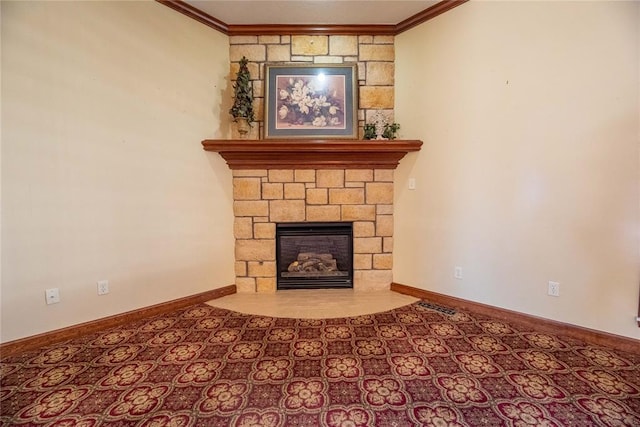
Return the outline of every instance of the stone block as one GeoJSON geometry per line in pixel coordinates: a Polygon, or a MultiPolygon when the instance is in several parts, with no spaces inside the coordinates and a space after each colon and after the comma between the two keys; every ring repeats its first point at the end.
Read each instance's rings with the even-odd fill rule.
{"type": "MultiPolygon", "coordinates": [[[[358,62],[357,67],[358,75],[359,85],[364,85],[366,81],[366,62],[358,62]]],[[[361,119],[364,117],[360,117],[360,110],[359,112],[359,119],[361,119]]]]}
{"type": "Polygon", "coordinates": [[[235,275],[238,277],[242,277],[247,275],[247,263],[243,261],[239,261],[235,262],[235,275]]]}
{"type": "Polygon", "coordinates": [[[262,183],[262,198],[266,200],[283,199],[283,183],[262,183]]]}
{"type": "Polygon", "coordinates": [[[235,170],[232,170],[232,176],[235,177],[266,177],[267,175],[267,170],[265,169],[254,170],[252,169],[239,169],[235,170]]]}
{"type": "Polygon", "coordinates": [[[373,169],[349,169],[345,171],[345,181],[350,182],[368,182],[373,181],[373,169]]]}
{"type": "Polygon", "coordinates": [[[384,45],[380,44],[376,45],[372,44],[361,44],[359,50],[359,59],[362,61],[395,61],[395,52],[393,44],[386,44],[384,45]]]}
{"type": "Polygon", "coordinates": [[[301,62],[312,63],[313,61],[313,56],[301,56],[297,55],[299,56],[292,56],[291,58],[291,62],[301,62]]]}
{"type": "Polygon", "coordinates": [[[367,65],[366,84],[376,86],[390,86],[394,85],[394,62],[368,62],[367,65]]]}
{"type": "Polygon", "coordinates": [[[234,200],[260,200],[261,196],[260,189],[261,183],[260,178],[245,178],[237,177],[233,179],[233,194],[234,200]]]}
{"type": "Polygon", "coordinates": [[[378,215],[393,215],[394,211],[393,210],[393,204],[380,204],[376,205],[376,210],[378,215]]]}
{"type": "Polygon", "coordinates": [[[383,252],[386,253],[392,253],[393,251],[393,237],[383,237],[383,252]]]}
{"type": "Polygon", "coordinates": [[[256,292],[261,293],[272,293],[276,292],[276,287],[277,285],[275,277],[273,278],[266,278],[260,277],[256,279],[256,292]]]}
{"type": "Polygon", "coordinates": [[[294,182],[293,176],[294,177],[292,169],[272,169],[268,171],[269,182],[273,183],[274,182],[294,182]]]}
{"type": "Polygon", "coordinates": [[[247,35],[245,36],[230,36],[229,39],[229,43],[230,45],[241,44],[257,44],[258,42],[258,36],[247,35]]]}
{"type": "Polygon", "coordinates": [[[329,204],[364,204],[364,188],[330,188],[329,191],[329,204]]]}
{"type": "Polygon", "coordinates": [[[379,182],[389,182],[393,183],[394,179],[394,170],[392,169],[376,169],[374,172],[374,181],[379,182]]]}
{"type": "Polygon", "coordinates": [[[269,210],[268,201],[234,201],[233,208],[234,206],[234,214],[236,217],[249,216],[267,216],[269,213],[268,208],[269,210]]]}
{"type": "Polygon", "coordinates": [[[354,254],[354,270],[367,270],[372,269],[372,255],[370,254],[354,254]]]}
{"type": "Polygon", "coordinates": [[[358,39],[359,44],[369,44],[373,43],[373,36],[371,35],[360,35],[358,39]]]}
{"type": "Polygon", "coordinates": [[[319,222],[326,221],[341,221],[341,215],[340,206],[322,205],[311,205],[307,207],[307,221],[315,221],[319,222]]]}
{"type": "Polygon", "coordinates": [[[320,35],[295,35],[291,37],[291,49],[292,55],[311,55],[315,56],[320,55],[328,55],[328,36],[320,35]]]}
{"type": "Polygon", "coordinates": [[[249,239],[253,238],[253,222],[251,217],[236,217],[234,220],[234,237],[237,239],[249,239]]]}
{"type": "Polygon", "coordinates": [[[346,55],[357,56],[358,54],[358,36],[342,35],[333,35],[329,37],[329,55],[335,55],[348,56],[346,55]]]}
{"type": "Polygon", "coordinates": [[[235,249],[235,256],[237,261],[275,261],[275,239],[265,239],[263,240],[236,240],[235,249]]]}
{"type": "Polygon", "coordinates": [[[373,268],[379,270],[391,270],[393,266],[393,255],[389,253],[382,254],[373,254],[373,268]]]}
{"type": "Polygon", "coordinates": [[[374,182],[372,183],[367,183],[365,188],[366,190],[366,204],[393,204],[393,183],[379,182],[374,182]]]}
{"type": "Polygon", "coordinates": [[[375,205],[341,205],[342,221],[375,221],[375,205]]]}
{"type": "MultiPolygon", "coordinates": [[[[231,62],[239,62],[244,55],[250,62],[264,62],[266,59],[266,46],[262,45],[254,44],[248,44],[246,45],[230,45],[229,50],[229,58],[231,62]]],[[[252,74],[252,78],[258,78],[260,74],[252,74]]]]}
{"type": "Polygon", "coordinates": [[[264,222],[260,223],[255,223],[253,227],[254,238],[259,239],[275,239],[275,224],[268,222],[264,222]]]}
{"type": "Polygon", "coordinates": [[[267,58],[269,62],[289,62],[291,59],[290,45],[286,44],[287,45],[271,45],[267,46],[267,58]]]}
{"type": "Polygon", "coordinates": [[[382,238],[378,237],[367,237],[363,238],[354,238],[354,253],[366,253],[373,254],[382,253],[382,238]]]}
{"type": "Polygon", "coordinates": [[[325,169],[321,170],[316,170],[316,186],[319,188],[340,188],[344,187],[344,170],[332,170],[325,169]]]}
{"type": "MultiPolygon", "coordinates": [[[[247,65],[252,80],[260,80],[260,65],[254,62],[249,62],[247,65]]],[[[239,70],[239,62],[232,62],[230,65],[230,80],[235,84],[236,77],[239,70]]]]}
{"type": "Polygon", "coordinates": [[[394,36],[390,35],[375,35],[373,39],[373,43],[376,44],[394,44],[394,36]]]}
{"type": "Polygon", "coordinates": [[[376,222],[376,236],[380,236],[387,237],[393,236],[394,227],[393,216],[391,215],[378,215],[376,222]]]}
{"type": "Polygon", "coordinates": [[[305,221],[305,204],[304,200],[273,200],[269,202],[270,204],[270,222],[296,222],[305,221]]]}
{"type": "MultiPolygon", "coordinates": [[[[264,98],[260,97],[254,97],[253,103],[252,103],[254,111],[254,116],[257,121],[262,120],[263,120],[264,116],[264,98]]],[[[256,131],[259,129],[258,128],[255,124],[255,122],[252,122],[253,124],[251,128],[251,131],[256,131]]]]}
{"type": "Polygon", "coordinates": [[[263,44],[279,44],[281,43],[280,36],[278,35],[262,35],[258,36],[258,43],[263,44]]]}
{"type": "Polygon", "coordinates": [[[339,56],[314,56],[314,63],[319,64],[341,64],[344,62],[343,57],[339,56]]]}
{"type": "Polygon", "coordinates": [[[324,205],[328,203],[328,189],[324,188],[319,189],[317,188],[306,189],[306,200],[307,204],[312,205],[324,205]]]}
{"type": "Polygon", "coordinates": [[[315,182],[315,170],[311,169],[296,169],[294,172],[294,181],[297,182],[307,183],[310,182],[315,182]]]}
{"type": "Polygon", "coordinates": [[[364,188],[365,183],[361,181],[346,181],[345,184],[345,188],[364,188]]]}
{"type": "Polygon", "coordinates": [[[366,119],[365,119],[367,123],[373,123],[375,120],[376,116],[378,112],[382,113],[386,120],[391,123],[394,121],[394,110],[392,109],[378,109],[374,110],[367,110],[365,111],[366,119]]]}
{"type": "Polygon", "coordinates": [[[388,290],[390,289],[390,285],[393,281],[393,275],[391,270],[361,270],[354,272],[354,291],[367,291],[388,290]]]}
{"type": "Polygon", "coordinates": [[[245,277],[240,278],[236,278],[236,289],[237,293],[256,293],[256,282],[255,278],[245,277]]]}
{"type": "Polygon", "coordinates": [[[264,98],[263,80],[253,80],[252,83],[253,89],[253,93],[254,97],[258,97],[261,101],[263,104],[264,102],[264,98]]]}
{"type": "Polygon", "coordinates": [[[353,237],[375,237],[375,223],[371,221],[357,221],[353,223],[353,237]]]}
{"type": "Polygon", "coordinates": [[[304,183],[284,183],[284,199],[305,199],[306,190],[304,183]]]}
{"type": "Polygon", "coordinates": [[[251,277],[276,277],[276,262],[274,261],[265,262],[255,261],[249,261],[248,264],[248,275],[251,277]]]}
{"type": "Polygon", "coordinates": [[[360,86],[360,108],[367,109],[394,108],[394,86],[360,86]]]}

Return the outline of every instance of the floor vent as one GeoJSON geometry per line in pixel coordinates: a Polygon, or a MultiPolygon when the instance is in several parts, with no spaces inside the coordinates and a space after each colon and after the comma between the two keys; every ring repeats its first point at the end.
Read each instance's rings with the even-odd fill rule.
{"type": "Polygon", "coordinates": [[[422,301],[418,303],[419,306],[445,314],[449,315],[453,315],[456,314],[456,310],[451,308],[442,306],[432,303],[426,301],[422,301]]]}

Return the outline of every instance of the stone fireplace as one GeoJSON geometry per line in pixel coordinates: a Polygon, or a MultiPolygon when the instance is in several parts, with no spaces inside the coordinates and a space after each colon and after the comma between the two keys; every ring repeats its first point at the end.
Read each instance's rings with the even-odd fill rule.
{"type": "Polygon", "coordinates": [[[388,290],[392,279],[393,247],[393,232],[394,170],[400,160],[407,152],[420,150],[421,141],[379,141],[371,142],[352,140],[327,141],[239,140],[204,140],[203,145],[205,150],[218,152],[227,162],[233,173],[233,194],[236,286],[238,292],[275,292],[277,288],[276,229],[278,225],[296,223],[352,223],[353,247],[353,290],[388,290]]]}

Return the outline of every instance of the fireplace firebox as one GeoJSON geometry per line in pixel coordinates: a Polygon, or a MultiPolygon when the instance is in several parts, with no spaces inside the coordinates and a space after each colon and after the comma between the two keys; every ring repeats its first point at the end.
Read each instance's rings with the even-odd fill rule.
{"type": "Polygon", "coordinates": [[[353,224],[349,222],[305,222],[303,223],[282,223],[276,224],[276,245],[277,289],[344,288],[353,288],[353,224]]]}

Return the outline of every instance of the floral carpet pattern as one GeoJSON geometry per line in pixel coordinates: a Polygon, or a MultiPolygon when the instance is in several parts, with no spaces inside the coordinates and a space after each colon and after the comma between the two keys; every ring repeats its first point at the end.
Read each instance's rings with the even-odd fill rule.
{"type": "Polygon", "coordinates": [[[1,360],[0,425],[101,426],[328,426],[332,427],[397,426],[640,426],[640,355],[589,345],[579,341],[530,331],[496,320],[464,312],[449,315],[415,304],[381,313],[350,318],[315,320],[257,317],[203,305],[196,306],[1,360]]]}

